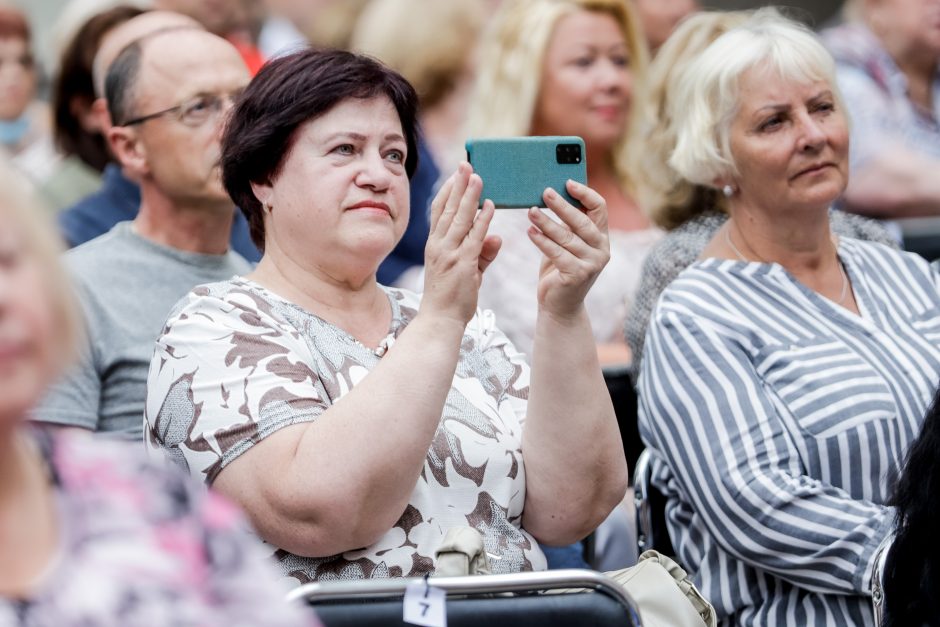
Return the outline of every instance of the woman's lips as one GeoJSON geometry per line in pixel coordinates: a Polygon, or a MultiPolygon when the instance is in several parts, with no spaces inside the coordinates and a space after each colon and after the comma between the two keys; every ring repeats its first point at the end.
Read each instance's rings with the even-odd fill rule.
{"type": "Polygon", "coordinates": [[[390,215],[392,214],[388,205],[380,201],[362,201],[348,207],[348,210],[370,210],[380,212],[384,212],[390,215]]]}
{"type": "Polygon", "coordinates": [[[800,171],[795,175],[791,178],[797,178],[804,175],[809,175],[818,173],[823,171],[830,167],[834,167],[834,164],[830,163],[823,163],[811,166],[800,171]]]}

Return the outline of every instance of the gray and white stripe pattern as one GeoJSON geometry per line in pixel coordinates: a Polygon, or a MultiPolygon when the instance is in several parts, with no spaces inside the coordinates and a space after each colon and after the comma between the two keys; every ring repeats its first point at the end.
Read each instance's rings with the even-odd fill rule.
{"type": "Polygon", "coordinates": [[[690,267],[664,292],[652,319],[639,385],[641,434],[652,455],[655,484],[667,494],[669,530],[680,558],[726,625],[872,625],[870,572],[875,551],[892,526],[894,510],[884,504],[904,454],[917,432],[940,376],[940,278],[923,259],[873,243],[843,238],[838,248],[862,315],[858,316],[806,288],[779,265],[706,258],[690,267]]]}

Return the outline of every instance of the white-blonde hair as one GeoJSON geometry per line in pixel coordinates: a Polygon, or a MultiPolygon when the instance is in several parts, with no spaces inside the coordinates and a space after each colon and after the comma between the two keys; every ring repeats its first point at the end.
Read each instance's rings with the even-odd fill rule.
{"type": "Polygon", "coordinates": [[[14,222],[20,230],[25,251],[37,260],[42,271],[43,286],[53,310],[55,351],[60,369],[69,364],[76,354],[78,341],[83,331],[81,315],[71,284],[60,261],[60,256],[64,246],[48,212],[39,201],[33,189],[6,159],[0,159],[0,210],[14,222]]]}
{"type": "Polygon", "coordinates": [[[676,124],[669,111],[670,103],[677,90],[677,85],[686,67],[719,36],[742,24],[748,19],[750,12],[740,11],[702,11],[694,13],[683,20],[659,49],[650,66],[646,98],[637,105],[642,115],[641,127],[637,134],[638,143],[643,146],[643,151],[634,151],[638,203],[657,225],[667,230],[673,229],[707,209],[721,209],[721,199],[716,197],[714,191],[694,185],[679,175],[667,163],[676,145],[676,124]]]}
{"type": "MultiPolygon", "coordinates": [[[[645,84],[648,52],[633,4],[625,0],[505,0],[483,37],[475,90],[470,102],[466,132],[466,137],[510,137],[530,134],[540,88],[546,51],[556,25],[562,17],[581,10],[613,15],[625,37],[633,81],[633,101],[638,100],[645,84]]],[[[638,116],[636,107],[631,107],[630,120],[622,138],[614,150],[614,166],[625,187],[631,188],[629,154],[631,146],[630,140],[638,116]]]]}
{"type": "Polygon", "coordinates": [[[839,109],[844,108],[835,81],[835,63],[831,56],[812,32],[806,27],[781,15],[775,8],[765,8],[757,11],[743,24],[719,37],[696,59],[683,72],[670,103],[670,114],[676,123],[676,147],[668,162],[680,176],[697,185],[714,186],[719,179],[734,177],[738,172],[730,147],[730,128],[739,108],[739,85],[741,76],[755,66],[764,65],[783,81],[801,83],[824,81],[830,85],[839,109]]]}

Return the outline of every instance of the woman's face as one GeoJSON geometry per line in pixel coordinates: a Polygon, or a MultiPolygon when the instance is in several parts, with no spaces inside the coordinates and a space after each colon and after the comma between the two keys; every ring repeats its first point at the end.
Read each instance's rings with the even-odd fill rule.
{"type": "Polygon", "coordinates": [[[33,98],[36,85],[36,78],[32,59],[26,43],[23,39],[15,37],[9,38],[0,38],[0,120],[14,120],[20,117],[33,98]]]}
{"type": "Polygon", "coordinates": [[[266,250],[276,249],[309,269],[313,266],[333,276],[350,272],[361,276],[373,273],[401,238],[409,218],[409,182],[405,168],[407,145],[397,111],[387,96],[368,99],[348,98],[324,114],[302,125],[279,174],[271,185],[255,185],[255,192],[260,201],[274,208],[265,216],[266,250]]]}
{"type": "Polygon", "coordinates": [[[43,267],[32,250],[27,247],[22,230],[5,207],[0,206],[0,426],[9,426],[10,422],[22,419],[27,411],[38,401],[44,389],[56,372],[55,337],[59,336],[55,327],[52,301],[43,267]]]}
{"type": "Polygon", "coordinates": [[[538,135],[574,135],[582,137],[589,148],[612,149],[626,132],[631,98],[631,84],[630,59],[626,40],[616,19],[608,13],[581,10],[561,18],[556,25],[547,48],[543,66],[540,91],[536,106],[531,133],[538,135]]]}
{"type": "Polygon", "coordinates": [[[899,43],[892,45],[890,49],[905,48],[916,53],[932,56],[935,63],[940,54],[940,0],[871,0],[866,4],[869,21],[880,37],[899,43]]]}
{"type": "MultiPolygon", "coordinates": [[[[730,143],[732,155],[740,174],[733,183],[738,187],[741,201],[755,207],[771,210],[809,208],[826,208],[841,194],[847,183],[848,130],[845,116],[835,100],[831,85],[824,81],[801,83],[781,79],[775,72],[758,65],[744,73],[740,79],[739,109],[730,129],[730,143]]],[[[720,186],[728,181],[718,181],[720,186]]]]}

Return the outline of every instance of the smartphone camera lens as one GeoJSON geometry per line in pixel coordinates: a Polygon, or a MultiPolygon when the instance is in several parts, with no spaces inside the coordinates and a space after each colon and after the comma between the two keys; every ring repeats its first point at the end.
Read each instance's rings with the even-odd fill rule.
{"type": "Polygon", "coordinates": [[[556,144],[556,161],[560,164],[576,164],[580,163],[582,159],[581,148],[580,144],[556,144]]]}

